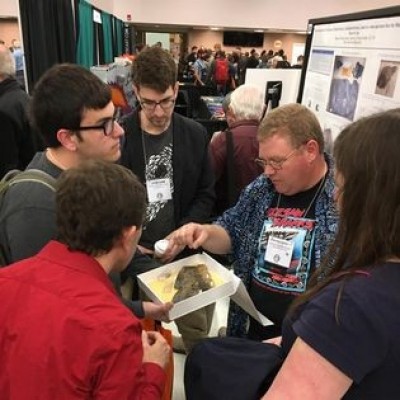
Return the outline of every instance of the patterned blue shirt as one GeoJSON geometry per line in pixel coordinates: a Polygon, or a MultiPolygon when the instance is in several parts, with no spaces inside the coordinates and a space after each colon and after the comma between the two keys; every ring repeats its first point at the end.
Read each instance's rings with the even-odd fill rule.
{"type": "MultiPolygon", "coordinates": [[[[271,181],[265,175],[261,175],[244,189],[236,205],[224,213],[216,222],[227,231],[231,239],[233,256],[235,261],[233,265],[235,274],[240,278],[248,289],[257,252],[258,241],[265,218],[266,211],[271,205],[277,193],[271,181]]],[[[333,176],[334,168],[333,161],[330,156],[324,155],[328,165],[328,174],[324,188],[317,198],[315,206],[315,218],[316,222],[315,235],[315,266],[319,267],[322,258],[334,237],[337,227],[338,217],[333,198],[334,182],[333,176]]],[[[228,335],[242,337],[246,336],[246,328],[247,314],[238,306],[231,302],[228,320],[228,335]]]]}

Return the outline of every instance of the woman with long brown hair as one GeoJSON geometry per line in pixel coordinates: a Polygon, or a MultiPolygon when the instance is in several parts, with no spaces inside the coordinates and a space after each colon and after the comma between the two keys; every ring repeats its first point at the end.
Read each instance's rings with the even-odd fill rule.
{"type": "Polygon", "coordinates": [[[315,399],[322,400],[343,398],[348,399],[400,399],[398,373],[400,369],[400,212],[400,110],[396,109],[374,115],[360,120],[346,127],[336,140],[334,151],[336,163],[336,199],[340,213],[339,231],[324,266],[320,268],[310,289],[294,303],[283,328],[282,350],[287,356],[279,373],[263,399],[315,399]]]}

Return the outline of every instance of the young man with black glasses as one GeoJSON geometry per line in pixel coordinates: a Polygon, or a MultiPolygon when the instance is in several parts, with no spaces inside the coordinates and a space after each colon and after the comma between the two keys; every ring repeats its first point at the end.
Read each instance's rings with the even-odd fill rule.
{"type": "MultiPolygon", "coordinates": [[[[128,272],[136,281],[136,274],[152,269],[183,255],[183,247],[169,247],[163,257],[157,261],[153,257],[154,242],[169,236],[174,230],[188,222],[205,223],[210,217],[215,200],[214,187],[214,180],[209,158],[207,133],[201,125],[174,112],[175,101],[178,94],[177,69],[172,56],[161,48],[153,47],[141,52],[133,64],[133,80],[134,90],[140,106],[133,114],[127,117],[123,124],[126,134],[125,142],[122,151],[122,164],[132,170],[147,187],[148,204],[143,232],[138,248],[139,249],[128,272]]],[[[201,310],[177,321],[186,350],[190,350],[195,343],[208,335],[212,313],[201,310]]]]}
{"type": "MultiPolygon", "coordinates": [[[[63,171],[79,165],[86,160],[100,160],[112,162],[118,161],[121,155],[120,144],[124,131],[114,119],[114,106],[111,100],[111,89],[94,75],[82,67],[70,64],[60,64],[52,67],[41,77],[34,90],[30,108],[33,125],[42,136],[47,147],[45,151],[37,153],[26,169],[42,170],[56,180],[63,171]]],[[[33,256],[46,244],[57,236],[55,212],[54,187],[36,182],[23,182],[10,187],[6,192],[0,212],[0,243],[6,254],[6,262],[11,263],[33,256]]],[[[127,305],[141,318],[144,314],[163,318],[166,308],[152,303],[136,303],[128,302],[127,305]]],[[[112,278],[118,290],[119,284],[119,274],[113,274],[112,278]]]]}

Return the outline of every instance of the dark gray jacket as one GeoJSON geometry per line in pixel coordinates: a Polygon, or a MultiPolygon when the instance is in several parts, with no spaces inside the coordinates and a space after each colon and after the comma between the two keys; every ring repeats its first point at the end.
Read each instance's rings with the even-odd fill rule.
{"type": "MultiPolygon", "coordinates": [[[[55,193],[49,188],[44,185],[32,182],[24,182],[11,187],[5,195],[0,213],[0,239],[1,243],[7,246],[9,251],[8,258],[10,262],[15,262],[34,255],[48,242],[56,237],[55,198],[55,193]]],[[[57,179],[62,171],[48,161],[44,153],[37,153],[27,168],[32,168],[42,170],[57,179]]]]}
{"type": "Polygon", "coordinates": [[[16,80],[11,77],[0,82],[0,119],[1,123],[0,146],[0,178],[9,170],[14,169],[24,169],[31,160],[35,152],[38,145],[33,134],[28,121],[26,110],[28,104],[29,98],[28,94],[21,88],[16,80]]]}

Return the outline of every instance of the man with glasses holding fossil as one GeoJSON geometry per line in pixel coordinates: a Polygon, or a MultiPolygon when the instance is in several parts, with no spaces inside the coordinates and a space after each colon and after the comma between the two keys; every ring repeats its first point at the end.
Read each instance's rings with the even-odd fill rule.
{"type": "MultiPolygon", "coordinates": [[[[121,158],[122,164],[133,171],[146,186],[148,204],[142,236],[138,247],[138,251],[126,272],[134,279],[135,288],[134,296],[138,295],[136,275],[158,267],[164,263],[170,262],[178,256],[182,257],[188,253],[181,253],[185,246],[170,246],[161,258],[154,259],[153,249],[156,241],[166,238],[179,227],[189,222],[203,223],[209,220],[215,202],[214,181],[208,151],[208,142],[206,130],[199,123],[173,112],[179,88],[175,63],[171,55],[159,47],[152,47],[141,52],[133,64],[132,73],[134,91],[140,106],[122,122],[126,135],[121,158]]],[[[187,352],[200,339],[207,337],[212,315],[212,306],[207,310],[200,310],[178,320],[177,324],[187,352]]]]}
{"type": "Polygon", "coordinates": [[[228,335],[260,340],[280,336],[282,320],[292,300],[306,289],[310,276],[319,265],[329,242],[333,239],[337,226],[337,217],[333,197],[334,185],[332,160],[324,151],[323,135],[317,119],[310,110],[300,104],[288,104],[275,109],[264,118],[258,129],[259,157],[254,161],[264,169],[264,173],[249,185],[242,193],[237,204],[226,212],[212,225],[189,224],[174,233],[173,240],[177,246],[187,245],[194,249],[200,247],[217,254],[234,253],[234,272],[243,280],[257,309],[275,324],[265,328],[252,318],[247,331],[247,315],[237,306],[232,303],[228,323],[228,335]]]}

